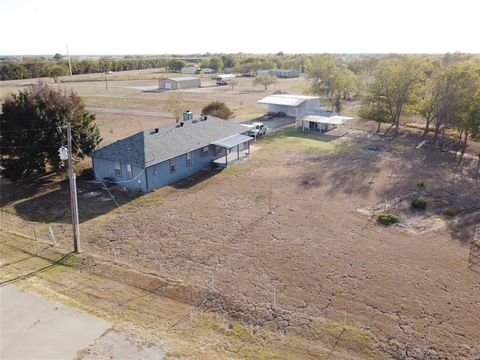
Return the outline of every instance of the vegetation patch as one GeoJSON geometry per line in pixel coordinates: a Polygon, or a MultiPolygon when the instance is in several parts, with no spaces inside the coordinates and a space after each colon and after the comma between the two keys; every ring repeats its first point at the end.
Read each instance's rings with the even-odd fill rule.
{"type": "Polygon", "coordinates": [[[427,206],[427,200],[424,198],[420,196],[416,196],[412,199],[411,206],[412,208],[416,210],[426,210],[427,206]]]}
{"type": "Polygon", "coordinates": [[[391,225],[399,222],[400,221],[400,217],[396,215],[392,214],[380,214],[377,219],[379,223],[386,225],[391,225]]]}

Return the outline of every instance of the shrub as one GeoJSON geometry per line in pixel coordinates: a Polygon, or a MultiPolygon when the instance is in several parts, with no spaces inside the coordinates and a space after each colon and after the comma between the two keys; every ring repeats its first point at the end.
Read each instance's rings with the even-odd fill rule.
{"type": "Polygon", "coordinates": [[[421,210],[425,210],[427,207],[427,200],[422,197],[417,196],[415,197],[414,197],[411,203],[411,207],[414,209],[421,210]]]}
{"type": "Polygon", "coordinates": [[[457,210],[452,208],[446,208],[443,210],[443,214],[447,216],[452,217],[456,215],[457,215],[457,210]]]}
{"type": "Polygon", "coordinates": [[[209,115],[220,118],[226,120],[233,116],[233,112],[230,109],[224,102],[214,101],[209,104],[202,109],[202,114],[205,115],[209,115]]]}
{"type": "Polygon", "coordinates": [[[400,221],[400,217],[396,215],[390,214],[380,214],[377,219],[378,221],[379,222],[385,225],[389,225],[397,223],[400,221]]]}
{"type": "Polygon", "coordinates": [[[422,181],[418,182],[417,182],[416,186],[417,190],[422,191],[426,189],[426,186],[424,182],[422,181]]]}

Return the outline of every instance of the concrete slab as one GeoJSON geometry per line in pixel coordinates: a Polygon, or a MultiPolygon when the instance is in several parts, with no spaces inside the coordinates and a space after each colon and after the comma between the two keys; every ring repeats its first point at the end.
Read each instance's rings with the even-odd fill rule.
{"type": "Polygon", "coordinates": [[[103,320],[38,296],[10,287],[6,286],[0,288],[0,359],[5,360],[41,360],[45,359],[52,360],[74,359],[77,353],[91,344],[112,325],[103,320]]]}

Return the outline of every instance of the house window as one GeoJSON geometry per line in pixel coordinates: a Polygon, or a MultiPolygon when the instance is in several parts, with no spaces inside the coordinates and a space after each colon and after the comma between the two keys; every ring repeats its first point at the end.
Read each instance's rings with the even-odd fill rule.
{"type": "Polygon", "coordinates": [[[121,166],[120,162],[116,161],[114,163],[114,175],[117,177],[122,177],[122,173],[121,166]]]}
{"type": "Polygon", "coordinates": [[[209,152],[209,146],[204,146],[202,152],[203,156],[207,156],[209,152]]]}
{"type": "Polygon", "coordinates": [[[189,153],[186,153],[186,166],[189,167],[192,165],[192,156],[191,152],[187,152],[189,153]]]}
{"type": "Polygon", "coordinates": [[[169,160],[170,172],[171,173],[175,173],[176,171],[176,162],[175,158],[173,158],[169,160]]]}
{"type": "Polygon", "coordinates": [[[216,146],[216,153],[217,155],[221,153],[222,151],[222,147],[218,146],[216,146]]]}
{"type": "Polygon", "coordinates": [[[133,177],[132,166],[130,164],[126,164],[127,178],[128,179],[133,179],[133,177]]]}

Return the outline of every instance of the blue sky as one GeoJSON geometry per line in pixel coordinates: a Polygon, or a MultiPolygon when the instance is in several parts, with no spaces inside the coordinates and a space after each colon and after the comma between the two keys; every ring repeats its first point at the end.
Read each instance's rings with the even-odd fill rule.
{"type": "Polygon", "coordinates": [[[72,54],[155,54],[178,53],[233,52],[274,53],[280,51],[291,53],[305,52],[378,53],[392,52],[407,53],[480,52],[480,0],[435,1],[419,0],[338,0],[334,1],[310,0],[280,1],[243,0],[236,2],[214,0],[190,1],[138,0],[134,1],[108,0],[0,0],[0,54],[44,54],[65,53],[67,43],[72,54]]]}

